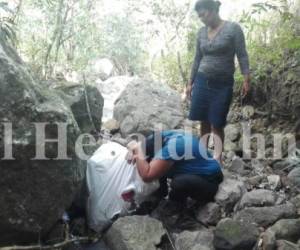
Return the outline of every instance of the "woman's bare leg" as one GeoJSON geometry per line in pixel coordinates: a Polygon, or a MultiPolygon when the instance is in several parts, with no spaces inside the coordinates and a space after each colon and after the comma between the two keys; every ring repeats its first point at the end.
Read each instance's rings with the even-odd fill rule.
{"type": "Polygon", "coordinates": [[[208,122],[203,121],[201,122],[200,135],[201,141],[206,148],[208,148],[209,139],[211,131],[211,127],[212,127],[210,123],[208,122]]]}
{"type": "Polygon", "coordinates": [[[223,164],[222,160],[222,156],[224,141],[224,128],[216,128],[212,126],[212,130],[214,138],[214,157],[222,166],[223,164]]]}

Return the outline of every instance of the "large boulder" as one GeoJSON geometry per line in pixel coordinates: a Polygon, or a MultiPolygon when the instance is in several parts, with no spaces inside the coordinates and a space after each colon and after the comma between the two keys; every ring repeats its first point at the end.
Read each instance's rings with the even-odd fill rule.
{"type": "Polygon", "coordinates": [[[84,169],[81,161],[75,156],[74,145],[80,131],[71,111],[65,104],[62,99],[48,90],[43,88],[33,80],[22,61],[13,49],[0,39],[0,96],[1,100],[0,107],[0,150],[1,158],[0,173],[1,177],[0,182],[0,245],[11,244],[36,243],[45,236],[70,204],[74,195],[82,180],[84,169]],[[45,130],[45,138],[57,139],[59,133],[59,148],[57,143],[46,143],[45,150],[45,157],[59,160],[51,160],[41,159],[43,155],[43,143],[36,140],[41,139],[45,130]],[[14,159],[10,159],[10,144],[12,148],[12,155],[14,159]],[[67,151],[67,156],[71,159],[66,159],[63,151],[67,151]],[[48,123],[44,130],[44,123],[48,123]]]}
{"type": "Polygon", "coordinates": [[[246,187],[244,182],[237,180],[224,178],[226,179],[220,184],[219,189],[215,197],[216,202],[223,208],[226,213],[228,213],[232,212],[235,205],[240,199],[245,192],[246,194],[246,187]]]}
{"type": "Polygon", "coordinates": [[[193,231],[184,231],[177,236],[175,240],[175,245],[176,249],[181,250],[200,250],[198,249],[205,250],[214,250],[213,244],[213,240],[214,236],[212,231],[207,229],[201,229],[203,230],[191,232],[193,231]]]}
{"type": "Polygon", "coordinates": [[[252,222],[255,223],[260,226],[265,227],[266,227],[273,224],[277,221],[281,219],[288,218],[292,218],[296,217],[297,213],[296,209],[294,205],[290,203],[269,207],[250,207],[240,211],[234,215],[234,219],[242,221],[246,223],[252,222]]]}
{"type": "Polygon", "coordinates": [[[56,89],[66,103],[71,109],[82,133],[91,133],[91,131],[100,131],[101,129],[102,111],[103,113],[104,100],[101,94],[95,86],[80,84],[75,84],[71,85],[60,86],[56,88],[56,89]]]}
{"type": "Polygon", "coordinates": [[[217,226],[215,231],[214,244],[216,250],[252,250],[257,241],[259,234],[259,230],[254,224],[250,223],[244,223],[227,218],[225,218],[219,222],[217,226]]]}
{"type": "Polygon", "coordinates": [[[115,103],[114,114],[115,119],[120,122],[121,135],[126,136],[132,133],[146,133],[154,129],[174,129],[179,127],[183,120],[183,112],[181,102],[180,95],[169,87],[161,83],[144,79],[135,79],[129,84],[115,103]]]}
{"type": "Polygon", "coordinates": [[[144,250],[154,250],[158,249],[157,246],[161,241],[166,232],[161,222],[148,216],[128,216],[119,219],[114,223],[105,235],[105,240],[110,249],[115,250],[134,250],[139,249],[144,250]]]}
{"type": "Polygon", "coordinates": [[[295,243],[300,239],[300,219],[282,219],[277,222],[272,226],[265,231],[262,236],[264,249],[268,250],[272,250],[276,248],[276,240],[286,240],[291,241],[295,243]]]}

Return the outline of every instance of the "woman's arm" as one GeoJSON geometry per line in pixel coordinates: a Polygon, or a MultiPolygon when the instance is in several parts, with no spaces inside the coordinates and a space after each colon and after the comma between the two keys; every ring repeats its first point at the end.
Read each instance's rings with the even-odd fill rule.
{"type": "Polygon", "coordinates": [[[194,81],[199,68],[200,62],[203,56],[200,47],[200,33],[199,31],[197,35],[196,46],[196,51],[195,55],[194,60],[191,71],[190,79],[188,83],[188,85],[192,85],[194,81]]]}
{"type": "Polygon", "coordinates": [[[142,150],[141,143],[137,142],[130,142],[127,147],[132,153],[132,159],[133,163],[136,163],[136,166],[140,175],[144,182],[151,182],[151,181],[159,179],[161,177],[166,174],[173,164],[173,161],[161,160],[153,160],[149,163],[145,160],[145,156],[142,150]]]}
{"type": "Polygon", "coordinates": [[[241,71],[244,77],[244,81],[243,85],[242,94],[244,96],[246,96],[250,88],[250,74],[249,59],[248,54],[246,48],[245,37],[243,31],[240,26],[241,25],[236,24],[235,28],[234,41],[235,51],[237,56],[241,71]]]}

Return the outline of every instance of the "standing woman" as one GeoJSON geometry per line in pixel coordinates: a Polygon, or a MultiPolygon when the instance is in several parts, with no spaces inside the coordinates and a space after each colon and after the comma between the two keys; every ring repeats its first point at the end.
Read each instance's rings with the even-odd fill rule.
{"type": "Polygon", "coordinates": [[[221,158],[223,149],[224,135],[224,128],[226,124],[226,120],[232,98],[233,90],[235,66],[234,59],[237,56],[241,71],[244,77],[244,81],[242,89],[242,95],[246,96],[250,88],[250,76],[248,55],[246,50],[244,34],[239,24],[233,22],[222,20],[219,15],[220,2],[212,0],[199,0],[194,7],[199,17],[205,26],[200,29],[197,36],[197,44],[195,57],[191,72],[191,76],[186,89],[187,98],[191,97],[191,105],[189,119],[196,121],[201,121],[201,129],[200,133],[205,145],[208,146],[208,141],[207,137],[210,133],[214,133],[214,143],[215,153],[214,157],[222,164],[221,158]]]}

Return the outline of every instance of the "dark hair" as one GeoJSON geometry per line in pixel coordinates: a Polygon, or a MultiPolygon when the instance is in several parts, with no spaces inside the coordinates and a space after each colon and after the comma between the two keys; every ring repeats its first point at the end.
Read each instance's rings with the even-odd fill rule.
{"type": "Polygon", "coordinates": [[[198,11],[201,9],[204,9],[210,11],[216,11],[218,14],[220,7],[221,3],[220,1],[210,0],[198,0],[195,5],[195,10],[198,11]]]}
{"type": "Polygon", "coordinates": [[[164,146],[161,144],[159,145],[160,142],[163,143],[161,140],[162,140],[162,135],[160,131],[151,131],[150,135],[146,137],[145,144],[143,148],[145,149],[145,155],[147,158],[146,160],[149,162],[153,159],[156,152],[155,151],[155,150],[159,150],[158,146],[159,147],[160,147],[164,146]]]}

